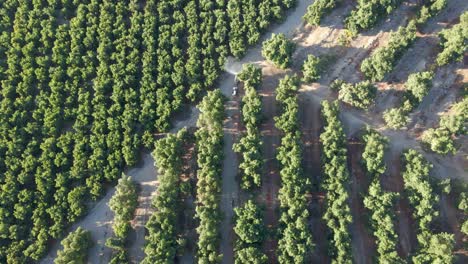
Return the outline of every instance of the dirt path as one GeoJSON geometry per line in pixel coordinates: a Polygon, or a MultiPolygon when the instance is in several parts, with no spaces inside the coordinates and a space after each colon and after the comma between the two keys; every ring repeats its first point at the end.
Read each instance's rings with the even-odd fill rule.
{"type": "Polygon", "coordinates": [[[278,192],[281,185],[281,181],[279,173],[279,165],[276,159],[277,148],[280,144],[280,131],[275,127],[273,118],[278,114],[277,103],[275,97],[275,90],[278,84],[279,75],[283,75],[272,68],[263,68],[263,75],[264,77],[262,85],[259,90],[263,106],[262,113],[264,120],[261,126],[261,134],[263,142],[263,147],[262,151],[264,158],[264,167],[262,175],[262,180],[261,193],[259,197],[259,202],[265,206],[265,225],[267,226],[270,236],[268,236],[264,244],[264,249],[269,259],[268,263],[277,263],[276,253],[277,247],[277,233],[279,214],[278,192]]]}
{"type": "Polygon", "coordinates": [[[390,150],[388,154],[385,155],[385,162],[388,168],[386,173],[381,178],[382,189],[386,191],[396,192],[400,194],[395,207],[396,211],[396,221],[395,225],[399,240],[398,249],[399,255],[405,260],[415,248],[417,244],[416,234],[408,199],[404,194],[404,184],[401,172],[402,170],[401,158],[400,156],[401,152],[390,150]]]}
{"type": "Polygon", "coordinates": [[[320,102],[311,96],[311,91],[303,88],[299,92],[299,117],[301,124],[302,136],[304,144],[303,149],[303,162],[304,174],[310,178],[312,185],[312,190],[309,209],[311,214],[309,223],[312,231],[313,240],[316,245],[312,258],[312,263],[330,263],[327,252],[328,250],[327,241],[327,227],[322,218],[325,211],[325,205],[324,200],[325,194],[319,190],[322,178],[321,171],[321,146],[319,140],[322,123],[320,115],[320,102]]]}
{"type": "Polygon", "coordinates": [[[363,150],[363,144],[354,140],[348,140],[348,164],[350,175],[350,207],[353,218],[353,222],[350,226],[352,239],[352,245],[353,255],[355,263],[372,263],[376,251],[374,238],[366,227],[367,223],[369,223],[368,215],[364,207],[362,194],[363,195],[367,193],[369,185],[369,180],[360,162],[363,150]]]}
{"type": "Polygon", "coordinates": [[[234,214],[233,209],[234,207],[238,206],[239,189],[239,185],[236,179],[238,168],[238,163],[237,156],[232,149],[233,143],[237,141],[239,121],[239,102],[236,100],[230,100],[225,103],[227,119],[224,124],[224,144],[223,148],[224,158],[222,174],[222,192],[221,207],[224,213],[224,218],[221,225],[221,252],[223,255],[223,259],[222,263],[233,263],[234,258],[233,251],[234,234],[232,228],[232,218],[234,214]]]}

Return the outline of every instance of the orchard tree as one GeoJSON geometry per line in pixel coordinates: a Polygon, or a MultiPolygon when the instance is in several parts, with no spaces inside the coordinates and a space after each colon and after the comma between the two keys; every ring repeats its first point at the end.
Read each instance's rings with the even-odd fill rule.
{"type": "Polygon", "coordinates": [[[116,189],[115,193],[112,197],[109,202],[109,207],[115,213],[113,228],[116,236],[125,239],[126,236],[130,227],[130,223],[129,222],[133,217],[134,212],[137,205],[137,197],[136,187],[134,183],[129,176],[123,174],[121,179],[119,179],[116,189]]]}
{"type": "Polygon", "coordinates": [[[439,66],[447,64],[454,61],[462,61],[464,56],[465,51],[468,49],[468,11],[465,11],[460,17],[460,23],[455,25],[450,29],[442,30],[439,34],[440,40],[441,38],[440,44],[442,51],[438,55],[436,61],[439,66]]]}
{"type": "Polygon", "coordinates": [[[339,0],[317,0],[312,3],[312,4],[308,6],[307,11],[303,18],[307,23],[313,26],[318,26],[323,16],[328,13],[333,9],[337,6],[336,5],[341,1],[339,0]]]}
{"type": "Polygon", "coordinates": [[[61,243],[63,249],[58,251],[57,257],[54,261],[55,264],[67,264],[71,263],[82,264],[88,263],[87,262],[88,251],[92,244],[91,236],[90,232],[79,227],[76,231],[70,233],[61,243]]]}
{"type": "Polygon", "coordinates": [[[375,98],[377,89],[370,81],[365,81],[358,83],[354,84],[347,83],[343,83],[339,89],[338,98],[344,102],[349,104],[355,107],[363,109],[367,109],[370,105],[374,103],[375,98]]]}
{"type": "Polygon", "coordinates": [[[302,81],[305,82],[312,82],[317,81],[320,77],[322,71],[321,66],[321,62],[319,58],[311,54],[309,54],[307,58],[304,62],[302,67],[303,75],[302,81]]]}
{"type": "Polygon", "coordinates": [[[273,33],[270,39],[263,42],[262,51],[262,56],[277,66],[282,69],[286,69],[292,63],[291,58],[293,53],[295,49],[295,44],[291,41],[282,33],[278,34],[273,33]]]}

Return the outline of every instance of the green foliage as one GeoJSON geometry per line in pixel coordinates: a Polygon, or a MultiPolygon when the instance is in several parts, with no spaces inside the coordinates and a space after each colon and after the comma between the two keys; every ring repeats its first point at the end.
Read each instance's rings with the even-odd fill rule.
{"type": "Polygon", "coordinates": [[[433,234],[431,231],[430,225],[439,214],[435,207],[438,204],[439,198],[434,192],[430,184],[429,171],[432,167],[423,157],[423,156],[412,148],[404,153],[405,168],[403,174],[405,191],[407,192],[410,203],[415,209],[413,212],[413,216],[419,226],[417,237],[419,245],[418,251],[412,259],[414,263],[452,263],[453,257],[454,238],[452,234],[443,233],[433,234]]]}
{"type": "Polygon", "coordinates": [[[234,0],[232,1],[227,1],[227,13],[229,20],[230,29],[228,34],[230,51],[233,56],[239,58],[243,56],[247,49],[248,45],[256,44],[260,38],[261,33],[264,31],[273,20],[279,20],[283,18],[282,10],[290,8],[295,5],[295,0],[272,1],[266,0],[255,1],[253,0],[234,0]]]}
{"type": "Polygon", "coordinates": [[[410,120],[408,116],[410,112],[420,104],[423,99],[428,93],[432,85],[433,72],[426,71],[424,72],[419,72],[410,74],[405,84],[406,91],[405,89],[404,100],[403,105],[400,107],[388,109],[384,112],[383,117],[388,127],[394,129],[398,129],[402,128],[408,124],[410,120]]]}
{"type": "Polygon", "coordinates": [[[264,239],[265,235],[265,228],[263,222],[263,218],[261,209],[252,201],[254,200],[248,200],[243,206],[234,209],[236,216],[236,223],[234,227],[234,231],[238,237],[238,245],[242,246],[245,244],[255,244],[260,245],[264,239]]]}
{"type": "Polygon", "coordinates": [[[260,123],[261,115],[261,100],[256,90],[256,88],[261,84],[261,70],[248,63],[238,77],[244,82],[244,88],[245,94],[242,99],[242,118],[246,128],[246,133],[242,135],[238,143],[233,144],[233,150],[242,155],[242,160],[238,167],[242,170],[241,179],[241,187],[244,189],[250,189],[254,187],[259,187],[261,183],[261,171],[263,164],[263,158],[261,152],[262,143],[258,127],[260,123]]]}
{"type": "Polygon", "coordinates": [[[454,256],[453,251],[455,243],[454,236],[453,234],[443,233],[438,234],[429,234],[422,238],[418,237],[418,241],[424,244],[424,248],[420,250],[417,255],[412,258],[413,263],[417,264],[430,263],[454,263],[454,256]]]}
{"type": "Polygon", "coordinates": [[[440,43],[442,50],[438,55],[436,62],[440,66],[447,64],[454,61],[462,61],[465,52],[468,48],[468,12],[464,12],[460,18],[460,23],[455,25],[450,29],[442,30],[439,34],[440,39],[441,39],[440,43]]]}
{"type": "Polygon", "coordinates": [[[281,144],[278,148],[277,159],[281,166],[280,172],[281,180],[281,187],[279,191],[279,197],[281,213],[280,222],[280,237],[278,243],[278,259],[279,263],[307,263],[309,258],[309,253],[313,246],[312,237],[308,225],[309,214],[306,197],[310,183],[308,178],[302,172],[302,163],[301,135],[299,129],[297,93],[299,85],[299,79],[296,75],[292,76],[287,75],[281,80],[276,90],[277,94],[275,99],[281,104],[281,115],[274,118],[276,127],[281,130],[284,134],[281,140],[281,144]]]}
{"type": "Polygon", "coordinates": [[[247,247],[241,249],[236,252],[236,258],[234,262],[236,264],[264,264],[268,263],[268,257],[257,247],[247,247]]]}
{"type": "Polygon", "coordinates": [[[173,262],[177,251],[176,231],[177,215],[179,205],[178,201],[179,195],[179,179],[182,169],[182,144],[187,130],[182,130],[175,134],[169,134],[164,138],[157,141],[155,147],[153,154],[159,174],[158,178],[159,184],[156,195],[153,200],[153,206],[156,210],[151,216],[146,226],[148,230],[148,234],[145,239],[147,243],[144,249],[146,256],[142,263],[168,263],[173,262]]]}
{"type": "Polygon", "coordinates": [[[398,243],[398,236],[396,232],[394,223],[395,219],[394,208],[394,200],[398,197],[398,193],[389,192],[383,191],[378,178],[375,178],[369,187],[369,194],[364,199],[364,206],[371,211],[371,221],[374,232],[373,233],[377,240],[377,250],[379,263],[405,263],[403,259],[400,258],[397,251],[396,251],[398,243]]]}
{"type": "MultiPolygon", "coordinates": [[[[114,184],[125,169],[137,163],[142,145],[152,149],[155,139],[155,133],[170,129],[170,117],[188,100],[196,101],[212,88],[223,67],[230,45],[231,20],[227,1],[133,0],[120,1],[102,0],[27,1],[5,0],[0,3],[0,85],[1,89],[0,138],[0,263],[35,263],[46,253],[51,240],[60,238],[68,226],[86,213],[86,205],[90,199],[97,200],[105,191],[106,187],[114,184]]],[[[245,29],[245,44],[252,45],[272,21],[281,19],[285,9],[294,6],[295,1],[242,0],[239,28],[245,29]]]]}
{"type": "Polygon", "coordinates": [[[393,108],[385,110],[383,114],[383,118],[387,126],[392,129],[400,129],[407,125],[409,123],[410,119],[407,113],[404,108],[400,107],[396,108],[393,108]]]}
{"type": "Polygon", "coordinates": [[[442,129],[434,129],[432,128],[425,131],[421,137],[422,141],[429,145],[431,150],[439,154],[445,155],[449,153],[455,154],[456,150],[454,143],[448,130],[442,129]]]}
{"type": "Polygon", "coordinates": [[[267,259],[266,255],[261,252],[261,245],[264,240],[266,231],[263,221],[263,213],[259,207],[251,200],[248,200],[243,206],[234,209],[236,215],[235,218],[235,222],[234,231],[238,238],[236,242],[235,253],[235,263],[266,263],[267,259]]]}
{"type": "Polygon", "coordinates": [[[377,92],[377,88],[369,81],[365,81],[358,83],[354,84],[347,83],[343,83],[339,89],[338,98],[344,102],[356,107],[363,109],[367,109],[374,101],[377,92]]]}
{"type": "Polygon", "coordinates": [[[468,213],[468,194],[465,192],[461,192],[460,195],[459,199],[458,206],[457,206],[459,210],[463,211],[464,213],[468,213]]]}
{"type": "Polygon", "coordinates": [[[411,205],[418,209],[414,212],[415,220],[419,221],[421,231],[430,230],[429,225],[434,218],[438,216],[438,212],[433,205],[437,204],[439,197],[433,193],[433,191],[429,181],[429,170],[433,167],[423,158],[424,157],[412,148],[404,153],[405,168],[403,174],[404,183],[405,189],[408,193],[408,197],[411,205]]]}
{"type": "Polygon", "coordinates": [[[303,18],[307,23],[314,26],[318,26],[320,23],[320,21],[324,15],[330,12],[340,1],[341,0],[317,0],[312,3],[312,4],[308,6],[307,11],[303,18]]]}
{"type": "Polygon", "coordinates": [[[322,71],[321,66],[321,60],[317,57],[316,57],[311,54],[309,54],[302,67],[303,75],[302,81],[305,82],[312,82],[317,81],[320,77],[322,71]]]}
{"type": "Polygon", "coordinates": [[[414,73],[409,75],[407,80],[405,84],[405,97],[409,99],[413,106],[413,108],[417,106],[423,99],[428,93],[432,85],[433,72],[426,71],[424,72],[420,72],[414,73]]]}
{"type": "Polygon", "coordinates": [[[87,259],[88,251],[92,243],[91,236],[90,232],[79,227],[76,231],[70,233],[61,243],[63,249],[57,252],[57,257],[54,261],[55,264],[67,264],[72,263],[81,264],[85,264],[87,259]]]}
{"type": "Polygon", "coordinates": [[[445,155],[450,153],[455,154],[457,150],[455,146],[454,137],[455,136],[466,134],[465,125],[468,119],[468,98],[467,98],[453,105],[449,114],[441,117],[440,122],[440,126],[437,128],[433,128],[426,130],[423,134],[421,138],[423,142],[429,146],[431,150],[439,154],[445,155]]]}
{"type": "Polygon", "coordinates": [[[380,81],[384,78],[386,74],[392,71],[397,61],[408,48],[409,48],[416,38],[416,24],[411,20],[407,27],[401,27],[395,32],[391,34],[389,42],[387,46],[378,48],[367,58],[361,63],[361,71],[367,78],[373,81],[380,81]]]}
{"type": "Polygon", "coordinates": [[[136,186],[129,176],[122,174],[122,176],[119,180],[114,194],[109,201],[109,207],[114,213],[114,222],[112,226],[115,237],[108,238],[105,245],[113,249],[113,254],[110,263],[127,263],[128,259],[127,252],[125,248],[125,244],[127,240],[128,234],[131,228],[130,222],[133,218],[133,215],[138,203],[137,198],[136,186]]]}
{"type": "Polygon", "coordinates": [[[345,22],[346,28],[356,35],[360,31],[372,28],[379,20],[392,12],[401,4],[402,0],[358,0],[356,8],[351,11],[350,15],[346,18],[345,22]]]}
{"type": "Polygon", "coordinates": [[[418,24],[422,24],[426,23],[428,19],[432,17],[441,11],[447,4],[447,0],[426,0],[420,11],[416,20],[418,24]]]}
{"type": "Polygon", "coordinates": [[[116,189],[115,193],[112,197],[109,202],[109,207],[115,213],[114,220],[114,231],[117,237],[125,238],[128,232],[125,231],[130,228],[124,226],[129,226],[129,221],[133,220],[133,214],[137,205],[137,194],[135,185],[129,176],[123,174],[121,179],[119,179],[116,189]]]}
{"type": "Polygon", "coordinates": [[[197,123],[198,129],[196,133],[197,163],[198,163],[197,180],[197,196],[196,216],[199,220],[199,225],[196,230],[199,236],[197,256],[200,263],[217,263],[221,261],[221,256],[218,252],[219,232],[219,226],[221,219],[221,214],[219,206],[219,202],[221,190],[221,170],[223,155],[223,150],[222,146],[223,140],[224,99],[219,89],[208,93],[199,105],[200,113],[197,123]]]}
{"type": "Polygon", "coordinates": [[[371,211],[371,222],[374,236],[376,237],[377,251],[379,253],[378,258],[379,263],[405,263],[399,256],[396,250],[398,243],[398,236],[395,230],[394,200],[400,195],[398,193],[388,192],[384,191],[380,183],[380,176],[385,172],[386,168],[384,161],[384,154],[388,142],[387,138],[372,130],[368,129],[363,137],[365,144],[365,148],[362,156],[367,172],[372,178],[372,182],[369,187],[368,193],[364,199],[364,206],[371,211]]]}
{"type": "Polygon", "coordinates": [[[326,211],[323,217],[331,231],[332,240],[330,241],[332,262],[341,263],[352,263],[351,238],[348,230],[352,221],[352,217],[348,202],[349,194],[347,188],[349,177],[346,160],[347,151],[345,145],[346,141],[343,127],[338,117],[339,113],[338,101],[331,103],[327,101],[323,101],[322,106],[322,115],[325,121],[324,130],[319,137],[323,147],[323,164],[324,180],[321,188],[327,191],[326,207],[326,211]]]}
{"type": "Polygon", "coordinates": [[[465,220],[462,224],[461,228],[461,232],[466,235],[468,235],[468,220],[465,220]]]}
{"type": "Polygon", "coordinates": [[[384,153],[386,149],[388,142],[387,138],[372,130],[368,129],[363,137],[365,143],[365,147],[362,156],[364,165],[365,164],[367,171],[370,175],[379,175],[385,173],[386,167],[384,161],[384,153]]]}
{"type": "Polygon", "coordinates": [[[262,56],[277,66],[282,69],[286,69],[292,63],[291,58],[293,53],[295,49],[295,44],[286,38],[285,34],[279,33],[281,34],[272,34],[271,39],[263,41],[262,50],[262,56]]]}

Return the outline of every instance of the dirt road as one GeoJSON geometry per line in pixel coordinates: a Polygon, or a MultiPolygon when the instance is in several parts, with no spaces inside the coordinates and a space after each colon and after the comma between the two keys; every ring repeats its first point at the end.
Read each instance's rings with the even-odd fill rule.
{"type": "Polygon", "coordinates": [[[312,257],[312,263],[329,263],[330,261],[327,252],[327,235],[328,231],[325,223],[322,218],[325,211],[325,204],[324,202],[325,194],[319,190],[322,179],[321,170],[321,145],[319,141],[320,133],[322,122],[320,115],[320,99],[312,97],[312,92],[303,86],[299,93],[299,117],[301,124],[302,136],[304,144],[303,147],[303,162],[304,174],[310,178],[312,185],[312,190],[309,209],[311,214],[310,221],[310,225],[312,232],[313,240],[316,245],[312,257]]]}
{"type": "Polygon", "coordinates": [[[362,195],[368,193],[369,179],[362,167],[361,160],[364,145],[360,142],[348,140],[348,166],[350,174],[350,207],[353,218],[353,222],[350,226],[352,241],[352,245],[353,255],[355,263],[372,263],[376,252],[374,237],[370,234],[369,230],[366,226],[369,220],[366,214],[366,209],[364,208],[362,195]]]}
{"type": "Polygon", "coordinates": [[[238,171],[238,164],[237,155],[232,151],[233,143],[237,141],[238,136],[239,116],[239,102],[236,100],[230,100],[225,103],[227,118],[224,124],[224,143],[223,148],[224,158],[222,174],[222,190],[221,207],[224,213],[224,218],[221,225],[221,252],[223,255],[223,263],[233,263],[234,258],[233,251],[234,234],[232,228],[233,208],[239,205],[238,199],[239,197],[239,184],[236,180],[236,176],[238,171]]]}

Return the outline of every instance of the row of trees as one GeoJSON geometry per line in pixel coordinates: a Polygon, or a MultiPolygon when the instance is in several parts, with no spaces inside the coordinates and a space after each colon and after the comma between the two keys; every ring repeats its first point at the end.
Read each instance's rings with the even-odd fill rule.
{"type": "Polygon", "coordinates": [[[310,180],[303,174],[302,163],[301,133],[299,129],[297,92],[299,88],[300,79],[296,75],[292,76],[288,75],[281,79],[276,91],[276,100],[281,104],[281,111],[280,115],[275,117],[275,124],[278,129],[284,133],[278,148],[277,159],[281,166],[280,172],[281,180],[281,187],[279,191],[279,197],[281,213],[280,222],[280,237],[278,243],[278,259],[280,263],[307,263],[309,255],[313,246],[312,237],[308,224],[309,214],[306,195],[310,186],[310,180]]]}
{"type": "Polygon", "coordinates": [[[416,24],[413,20],[405,27],[401,27],[395,32],[391,34],[388,45],[383,47],[378,48],[367,58],[363,61],[360,68],[363,74],[369,79],[373,81],[381,81],[388,73],[392,71],[397,61],[416,39],[416,24]]]}
{"type": "MultiPolygon", "coordinates": [[[[104,191],[104,184],[117,180],[126,166],[133,166],[138,159],[138,151],[142,145],[153,146],[155,132],[170,128],[169,118],[185,101],[198,99],[208,89],[212,87],[224,64],[224,59],[228,54],[230,23],[225,1],[163,1],[147,0],[143,5],[137,0],[114,1],[106,0],[72,1],[55,0],[43,1],[26,1],[4,0],[0,6],[0,81],[1,85],[0,122],[0,181],[0,262],[26,263],[38,260],[46,251],[50,240],[61,237],[66,227],[86,213],[88,198],[97,199],[104,191]]],[[[256,1],[245,1],[250,18],[262,17],[254,23],[264,29],[284,6],[292,7],[293,1],[286,0],[270,5],[270,1],[263,1],[259,10],[255,9],[256,1]]],[[[245,17],[240,23],[249,23],[245,17]]]]}
{"type": "Polygon", "coordinates": [[[465,11],[460,17],[460,23],[456,24],[452,28],[443,30],[439,33],[440,43],[442,50],[438,55],[436,61],[439,66],[447,64],[454,61],[462,61],[464,56],[464,52],[468,49],[468,11],[465,11]]]}
{"type": "Polygon", "coordinates": [[[362,159],[368,175],[371,177],[371,183],[369,187],[368,192],[364,198],[364,206],[370,211],[371,223],[377,246],[378,258],[378,263],[406,263],[399,256],[397,250],[398,240],[398,236],[395,230],[394,200],[398,198],[399,194],[394,192],[390,192],[383,190],[380,180],[380,176],[385,172],[386,168],[384,160],[384,155],[388,142],[387,138],[372,130],[368,129],[363,137],[365,144],[364,151],[362,155],[362,159]]]}
{"type": "Polygon", "coordinates": [[[418,225],[418,232],[417,237],[419,246],[418,250],[412,259],[414,263],[453,263],[453,257],[452,251],[454,246],[454,238],[453,234],[443,233],[434,234],[430,226],[439,214],[436,208],[440,197],[435,193],[430,183],[429,174],[432,164],[428,163],[420,153],[412,149],[410,149],[404,153],[403,158],[405,165],[403,173],[404,187],[410,203],[414,209],[413,216],[418,225]]]}
{"type": "Polygon", "coordinates": [[[69,50],[68,25],[58,25],[56,7],[62,7],[58,1],[50,1],[51,5],[42,2],[6,1],[1,6],[4,21],[1,44],[2,49],[1,74],[0,146],[0,187],[2,195],[0,197],[0,262],[25,263],[39,259],[46,251],[49,239],[58,237],[62,234],[66,221],[83,212],[82,189],[78,189],[68,183],[73,181],[67,171],[62,172],[61,167],[70,167],[70,146],[73,140],[71,133],[60,134],[64,113],[62,109],[65,101],[62,96],[67,92],[63,80],[66,71],[64,67],[69,50]]]}
{"type": "Polygon", "coordinates": [[[179,204],[179,186],[182,167],[183,142],[186,136],[186,130],[184,129],[175,134],[170,134],[156,142],[153,154],[159,174],[158,179],[159,183],[156,195],[153,199],[152,204],[155,210],[146,225],[148,232],[146,237],[145,256],[143,263],[169,263],[174,261],[177,250],[177,220],[179,204]]]}
{"type": "Polygon", "coordinates": [[[345,20],[345,25],[348,30],[354,35],[363,30],[370,29],[381,19],[392,12],[401,4],[402,0],[357,0],[357,6],[351,12],[349,16],[345,20]]]}
{"type": "Polygon", "coordinates": [[[221,219],[221,212],[219,207],[219,203],[221,192],[221,171],[223,156],[223,150],[222,146],[223,140],[224,99],[219,89],[208,93],[199,105],[200,115],[197,122],[196,143],[198,168],[197,175],[197,196],[196,216],[199,220],[199,224],[197,228],[198,237],[198,247],[197,254],[198,262],[203,263],[219,263],[221,260],[221,256],[218,251],[219,241],[219,226],[221,219]]]}
{"type": "Polygon", "coordinates": [[[259,95],[256,90],[261,85],[261,70],[250,64],[244,66],[243,71],[237,76],[244,84],[244,90],[245,94],[242,99],[242,119],[247,131],[241,137],[238,143],[233,144],[233,151],[242,155],[242,160],[239,166],[241,172],[241,188],[246,190],[261,186],[261,172],[263,164],[263,159],[261,151],[262,143],[259,130],[259,127],[261,119],[261,100],[259,95]]]}
{"type": "Polygon", "coordinates": [[[114,250],[110,263],[114,264],[125,263],[129,261],[126,249],[126,244],[129,233],[131,229],[130,221],[133,219],[134,213],[138,203],[137,198],[138,198],[135,184],[130,177],[126,175],[122,175],[118,182],[115,192],[109,202],[109,207],[114,213],[114,219],[112,227],[114,232],[114,237],[110,238],[106,241],[106,245],[114,250]]]}
{"type": "Polygon", "coordinates": [[[284,10],[288,9],[295,5],[296,0],[277,0],[273,1],[265,0],[235,0],[227,2],[227,15],[229,18],[230,23],[229,25],[231,29],[228,34],[230,51],[232,55],[238,58],[244,55],[249,45],[256,44],[260,38],[261,33],[265,31],[265,30],[272,21],[277,21],[283,19],[284,10]]]}
{"type": "Polygon", "coordinates": [[[429,71],[424,71],[410,74],[405,84],[405,93],[404,93],[402,106],[394,108],[388,109],[383,113],[383,117],[388,127],[394,129],[398,129],[403,127],[407,125],[410,120],[408,114],[414,109],[421,103],[423,99],[428,93],[432,85],[433,73],[429,71]]]}
{"type": "MultiPolygon", "coordinates": [[[[466,185],[463,190],[459,195],[458,200],[458,209],[465,215],[467,215],[468,213],[468,194],[466,191],[466,185]]],[[[468,235],[468,219],[465,219],[461,225],[461,232],[465,234],[466,235],[468,235]]]]}
{"type": "Polygon", "coordinates": [[[235,213],[235,222],[234,231],[237,237],[235,248],[235,264],[241,264],[254,263],[258,264],[267,263],[268,257],[262,252],[261,248],[266,235],[266,231],[263,220],[263,211],[253,200],[249,200],[242,206],[234,209],[235,213]]]}
{"type": "Polygon", "coordinates": [[[321,187],[327,191],[326,202],[326,211],[323,217],[331,231],[331,241],[330,241],[332,261],[338,263],[352,263],[351,238],[349,231],[349,226],[352,222],[352,217],[348,202],[349,198],[349,194],[347,188],[349,181],[349,173],[347,167],[347,160],[346,139],[342,124],[339,119],[339,106],[337,101],[333,102],[323,101],[322,106],[322,115],[325,123],[324,130],[319,137],[323,147],[323,158],[322,156],[324,179],[321,187]]]}
{"type": "Polygon", "coordinates": [[[318,26],[323,16],[328,13],[338,5],[341,1],[342,0],[317,0],[312,3],[312,4],[308,6],[307,11],[303,18],[307,23],[314,26],[318,26]]]}
{"type": "Polygon", "coordinates": [[[369,79],[373,81],[382,81],[387,74],[392,71],[398,60],[409,48],[413,44],[416,39],[417,25],[423,25],[431,17],[441,11],[446,5],[447,0],[429,0],[424,2],[418,15],[415,19],[411,20],[406,27],[401,27],[395,32],[391,34],[388,45],[377,49],[367,58],[363,61],[360,68],[363,74],[369,79]]]}
{"type": "Polygon", "coordinates": [[[435,128],[431,128],[425,131],[422,136],[422,141],[428,145],[431,150],[439,154],[445,155],[449,153],[455,154],[456,150],[457,151],[453,137],[466,134],[466,129],[465,125],[468,119],[468,98],[464,98],[463,100],[453,105],[450,110],[449,114],[441,116],[440,120],[439,127],[435,128]]]}

